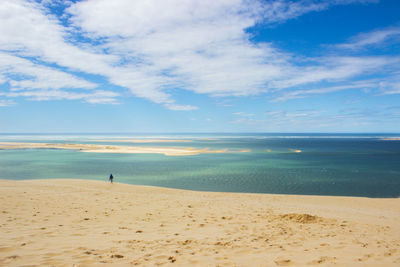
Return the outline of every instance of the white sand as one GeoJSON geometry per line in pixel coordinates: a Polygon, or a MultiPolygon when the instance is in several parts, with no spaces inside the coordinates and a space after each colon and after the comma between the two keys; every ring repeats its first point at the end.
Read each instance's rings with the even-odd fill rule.
{"type": "Polygon", "coordinates": [[[250,152],[250,150],[232,151],[225,149],[212,150],[208,148],[177,147],[147,147],[125,146],[110,145],[88,144],[62,143],[32,143],[10,142],[0,142],[0,149],[6,150],[15,149],[66,149],[77,150],[81,152],[102,153],[118,153],[141,154],[147,153],[156,154],[163,154],[167,156],[183,156],[196,155],[206,153],[227,153],[250,152]]]}
{"type": "Polygon", "coordinates": [[[118,142],[137,143],[179,143],[183,142],[184,143],[189,142],[193,142],[193,140],[185,139],[106,139],[98,140],[94,139],[91,141],[102,142],[118,142]]]}
{"type": "Polygon", "coordinates": [[[400,199],[378,199],[343,197],[274,195],[198,192],[129,185],[96,181],[72,180],[52,180],[16,181],[0,180],[0,266],[120,266],[139,265],[153,266],[157,265],[204,266],[305,266],[310,265],[335,266],[400,266],[400,199]]]}

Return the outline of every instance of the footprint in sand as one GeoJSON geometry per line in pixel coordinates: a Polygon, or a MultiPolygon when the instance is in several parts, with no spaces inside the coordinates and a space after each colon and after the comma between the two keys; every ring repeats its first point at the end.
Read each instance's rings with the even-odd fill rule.
{"type": "Polygon", "coordinates": [[[8,259],[15,260],[21,257],[17,255],[12,255],[5,258],[8,259]]]}
{"type": "Polygon", "coordinates": [[[111,258],[124,258],[124,256],[119,254],[115,254],[111,255],[111,258]]]}
{"type": "Polygon", "coordinates": [[[177,259],[173,256],[171,256],[167,259],[172,263],[174,263],[176,260],[177,259]]]}
{"type": "Polygon", "coordinates": [[[398,250],[394,249],[392,249],[384,253],[385,258],[386,257],[390,257],[394,255],[393,254],[398,250]]]}
{"type": "Polygon", "coordinates": [[[332,262],[337,259],[336,258],[336,257],[323,256],[318,259],[307,263],[310,265],[323,264],[327,262],[328,261],[332,262]]]}

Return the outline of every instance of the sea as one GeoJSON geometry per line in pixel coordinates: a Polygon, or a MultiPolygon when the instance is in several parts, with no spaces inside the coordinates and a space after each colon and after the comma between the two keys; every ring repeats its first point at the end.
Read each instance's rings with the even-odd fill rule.
{"type": "Polygon", "coordinates": [[[213,133],[191,134],[187,133],[161,134],[150,134],[0,134],[0,142],[32,142],[55,143],[98,144],[161,147],[183,147],[206,148],[211,150],[224,149],[231,151],[249,151],[241,152],[214,153],[185,156],[169,156],[158,154],[84,153],[76,150],[54,149],[32,149],[0,150],[0,179],[22,180],[29,179],[46,179],[71,178],[107,181],[111,172],[116,182],[139,185],[145,185],[204,191],[260,193],[342,196],[357,196],[379,198],[400,197],[400,134],[348,134],[326,133],[315,134],[293,133],[252,133],[242,134],[213,133]],[[147,143],[111,142],[123,139],[150,139],[189,140],[192,142],[164,142],[147,143]]]}

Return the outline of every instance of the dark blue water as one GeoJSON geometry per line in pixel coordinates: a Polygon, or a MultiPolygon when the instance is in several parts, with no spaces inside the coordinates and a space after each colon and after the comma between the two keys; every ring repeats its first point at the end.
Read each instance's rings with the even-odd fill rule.
{"type": "MultiPolygon", "coordinates": [[[[78,151],[51,149],[0,150],[0,178],[7,179],[72,178],[106,180],[111,171],[118,182],[196,190],[236,192],[355,196],[378,197],[400,197],[400,140],[381,140],[383,138],[400,136],[395,134],[238,134],[204,134],[120,135],[0,135],[0,141],[39,142],[107,143],[109,142],[95,140],[114,139],[156,138],[189,139],[191,143],[154,143],[132,144],[136,146],[166,146],[237,150],[250,149],[245,153],[204,154],[189,156],[166,156],[158,154],[117,154],[83,153],[78,151]]],[[[130,143],[109,143],[114,145],[133,145],[130,143]]]]}

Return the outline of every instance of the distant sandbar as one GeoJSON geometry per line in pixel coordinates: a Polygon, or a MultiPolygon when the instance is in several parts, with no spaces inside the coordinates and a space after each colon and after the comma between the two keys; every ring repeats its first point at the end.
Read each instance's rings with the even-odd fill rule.
{"type": "Polygon", "coordinates": [[[169,156],[181,156],[196,155],[206,153],[222,153],[245,152],[249,152],[249,150],[236,151],[232,151],[225,149],[212,150],[208,148],[179,147],[146,147],[124,146],[110,145],[88,144],[60,143],[28,143],[6,142],[0,142],[0,150],[13,149],[68,149],[77,150],[81,152],[108,153],[126,153],[139,154],[148,153],[163,154],[169,156]]]}
{"type": "Polygon", "coordinates": [[[90,141],[103,142],[117,142],[136,143],[171,143],[188,142],[192,142],[192,140],[186,139],[144,139],[104,139],[100,140],[92,140],[90,141]]]}

